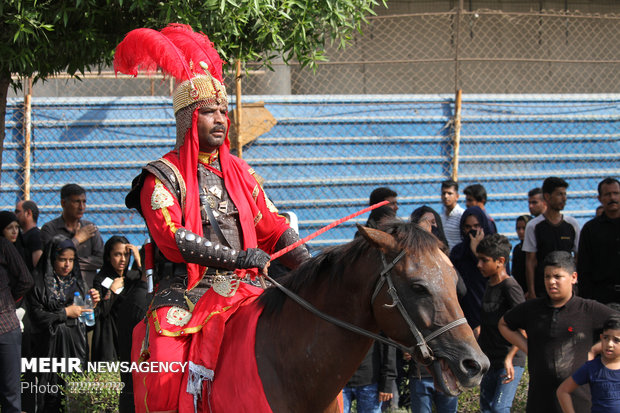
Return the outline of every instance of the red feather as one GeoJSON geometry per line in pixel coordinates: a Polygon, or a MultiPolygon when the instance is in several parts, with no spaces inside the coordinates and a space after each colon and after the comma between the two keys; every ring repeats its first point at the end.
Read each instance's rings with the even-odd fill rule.
{"type": "Polygon", "coordinates": [[[160,31],[171,40],[184,54],[188,60],[193,62],[193,71],[197,73],[204,72],[198,63],[202,61],[208,65],[209,71],[213,77],[222,83],[223,79],[222,67],[223,63],[213,44],[205,34],[196,32],[188,25],[172,23],[160,31]]]}
{"type": "Polygon", "coordinates": [[[116,48],[114,60],[114,67],[115,73],[119,72],[135,76],[137,76],[139,69],[148,73],[155,72],[159,66],[164,73],[172,76],[180,82],[193,78],[186,58],[181,50],[179,50],[171,40],[160,32],[152,29],[145,28],[141,28],[130,31],[116,48]]]}

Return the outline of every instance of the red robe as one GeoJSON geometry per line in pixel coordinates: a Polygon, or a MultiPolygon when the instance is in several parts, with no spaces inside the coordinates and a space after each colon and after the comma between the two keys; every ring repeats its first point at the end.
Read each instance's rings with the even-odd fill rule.
{"type": "MultiPolygon", "coordinates": [[[[210,371],[215,370],[226,321],[247,298],[258,294],[263,290],[241,283],[233,298],[220,296],[211,289],[200,298],[187,322],[167,318],[170,307],[162,307],[147,314],[149,328],[148,352],[140,352],[144,337],[145,323],[139,324],[134,331],[132,354],[132,360],[137,361],[139,356],[149,355],[148,361],[191,362],[210,371]],[[191,345],[193,338],[198,331],[200,339],[196,339],[196,346],[191,345]]],[[[163,157],[176,168],[184,181],[186,191],[183,210],[173,191],[165,187],[153,174],[146,177],[140,193],[141,210],[152,238],[162,253],[171,261],[179,263],[184,262],[175,240],[176,231],[183,227],[199,235],[203,235],[198,192],[197,166],[198,160],[198,135],[196,129],[198,110],[194,110],[192,124],[186,135],[184,144],[178,152],[173,151],[163,157]],[[152,202],[154,192],[167,201],[162,203],[152,202]]],[[[277,242],[288,226],[284,218],[278,215],[276,209],[266,196],[253,171],[245,162],[229,153],[229,142],[227,138],[225,144],[220,147],[219,158],[225,187],[239,214],[244,249],[258,247],[269,253],[273,253],[277,242]]],[[[137,412],[167,410],[189,411],[194,408],[187,403],[186,388],[188,372],[183,373],[134,373],[134,399],[137,412]]],[[[195,264],[188,264],[188,290],[200,281],[205,268],[195,264]]],[[[241,275],[245,275],[245,271],[236,271],[241,275]]]]}

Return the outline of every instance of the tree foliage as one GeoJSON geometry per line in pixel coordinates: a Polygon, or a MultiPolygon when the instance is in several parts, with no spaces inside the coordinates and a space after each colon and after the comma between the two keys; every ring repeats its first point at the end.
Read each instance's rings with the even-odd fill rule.
{"type": "Polygon", "coordinates": [[[12,73],[42,79],[62,71],[74,75],[111,63],[114,48],[127,31],[140,27],[160,28],[171,22],[186,23],[208,35],[226,60],[258,61],[267,62],[276,55],[282,55],[286,61],[295,59],[305,66],[326,58],[323,53],[325,42],[329,40],[344,45],[361,26],[380,0],[119,0],[3,0],[0,4],[1,27],[0,34],[0,77],[6,78],[12,73]]]}
{"type": "Polygon", "coordinates": [[[257,61],[268,64],[273,57],[281,55],[286,62],[294,58],[306,67],[324,59],[324,46],[327,39],[344,45],[361,26],[374,7],[386,0],[0,0],[0,155],[5,133],[6,96],[9,85],[17,89],[21,87],[21,78],[12,81],[11,74],[33,78],[35,82],[62,72],[77,76],[87,71],[95,70],[112,62],[114,49],[128,31],[141,27],[160,28],[172,22],[189,24],[196,30],[206,33],[215,44],[225,60],[257,61]]]}

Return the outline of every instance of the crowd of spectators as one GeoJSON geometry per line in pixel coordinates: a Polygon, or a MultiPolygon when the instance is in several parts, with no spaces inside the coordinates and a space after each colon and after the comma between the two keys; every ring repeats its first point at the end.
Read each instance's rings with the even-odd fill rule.
{"type": "MultiPolygon", "coordinates": [[[[411,215],[411,221],[437,236],[459,275],[457,292],[464,314],[482,349],[490,360],[492,366],[483,378],[480,389],[480,412],[510,412],[517,387],[527,364],[530,379],[526,409],[527,413],[580,412],[599,411],[620,411],[620,336],[618,310],[620,302],[620,182],[613,178],[604,178],[597,187],[600,204],[595,216],[581,228],[576,219],[562,213],[567,202],[568,181],[557,177],[547,177],[539,188],[532,189],[527,195],[529,213],[516,217],[515,229],[519,242],[514,246],[510,262],[511,245],[506,237],[497,233],[495,222],[486,209],[487,191],[481,184],[468,185],[463,191],[466,200],[464,209],[459,204],[459,184],[451,179],[441,183],[442,212],[438,213],[428,206],[417,208],[411,215]],[[578,385],[591,382],[592,397],[587,386],[578,385]],[[589,359],[597,360],[596,364],[584,364],[589,359]]],[[[374,408],[358,408],[358,412],[380,412],[376,401],[390,399],[392,407],[404,406],[403,387],[394,385],[389,398],[383,395],[387,388],[386,378],[396,384],[402,379],[401,357],[408,365],[409,392],[408,405],[413,412],[457,413],[459,400],[435,390],[432,377],[406,354],[400,354],[395,361],[386,359],[384,365],[375,363],[375,374],[367,374],[364,386],[380,383],[382,390],[375,392],[374,408]],[[398,375],[381,375],[396,370],[398,375]]],[[[397,194],[388,188],[379,188],[379,192],[390,195],[395,203],[397,194]]],[[[349,395],[356,393],[350,388],[360,384],[352,380],[346,389],[349,395]]],[[[375,215],[367,224],[376,226],[378,222],[375,215]]]]}
{"type": "MultiPolygon", "coordinates": [[[[508,412],[528,356],[530,378],[527,411],[562,412],[555,390],[583,364],[603,349],[595,343],[605,321],[618,313],[612,308],[620,302],[620,182],[613,178],[603,179],[597,187],[601,212],[581,228],[575,219],[562,213],[567,201],[567,181],[551,176],[527,194],[529,214],[519,216],[514,225],[519,242],[512,250],[508,238],[497,233],[495,222],[486,209],[487,191],[480,183],[464,188],[465,209],[459,205],[459,183],[449,180],[441,183],[442,212],[425,205],[414,210],[409,219],[438,238],[445,254],[449,256],[458,274],[457,292],[466,319],[492,364],[482,381],[480,399],[482,412],[508,412]]],[[[76,357],[83,361],[129,361],[132,329],[144,315],[148,303],[140,251],[121,235],[113,236],[104,243],[96,224],[83,218],[86,208],[86,192],[77,184],[67,184],[60,190],[61,215],[38,228],[39,209],[33,201],[19,201],[14,212],[0,212],[0,393],[2,412],[62,411],[60,396],[27,394],[20,390],[20,357],[76,357]],[[73,302],[76,295],[93,298],[94,311],[73,302]],[[80,321],[87,311],[95,312],[96,324],[91,327],[80,321]]],[[[456,413],[459,400],[435,390],[432,377],[407,355],[381,344],[374,344],[358,371],[344,389],[345,413],[356,398],[358,412],[377,412],[389,405],[395,407],[407,401],[399,395],[405,377],[409,380],[410,405],[413,412],[427,412],[456,413]]],[[[387,199],[388,204],[373,211],[366,225],[377,228],[383,218],[395,218],[398,210],[398,193],[388,188],[377,188],[370,196],[370,205],[387,199]]],[[[591,400],[588,389],[582,386],[585,372],[557,392],[567,405],[575,406],[576,411],[589,411],[591,400]]],[[[47,373],[34,377],[28,372],[21,379],[56,384],[62,380],[55,374],[47,373]]],[[[121,397],[121,411],[132,411],[132,396],[121,397]]],[[[601,365],[616,366],[608,353],[601,365]]],[[[606,337],[618,330],[616,324],[610,324],[606,337]]]]}
{"type": "MultiPolygon", "coordinates": [[[[16,204],[15,212],[0,211],[0,366],[0,404],[3,412],[57,412],[66,410],[62,395],[59,386],[65,383],[57,372],[21,372],[20,358],[72,358],[80,361],[83,372],[87,361],[130,361],[132,329],[146,313],[147,296],[138,247],[132,246],[124,236],[112,236],[105,245],[95,223],[82,219],[86,208],[86,191],[78,185],[66,184],[60,191],[61,215],[38,228],[39,209],[33,201],[21,201],[16,204]],[[89,326],[83,318],[91,311],[95,316],[95,325],[89,326]],[[87,308],[83,302],[88,296],[92,302],[92,310],[87,308]],[[20,376],[29,386],[20,386],[20,376]],[[130,261],[133,257],[133,267],[130,271],[130,261]],[[47,391],[38,392],[42,385],[47,391]]],[[[125,411],[133,411],[133,398],[125,398],[125,411]]],[[[131,381],[126,375],[123,380],[131,381]]]]}

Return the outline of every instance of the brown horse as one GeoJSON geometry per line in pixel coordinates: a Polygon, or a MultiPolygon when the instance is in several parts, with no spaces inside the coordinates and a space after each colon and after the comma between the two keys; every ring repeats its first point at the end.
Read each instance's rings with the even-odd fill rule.
{"type": "MultiPolygon", "coordinates": [[[[372,332],[383,331],[387,336],[406,347],[416,349],[413,353],[421,363],[428,364],[438,386],[447,394],[456,395],[465,387],[477,386],[490,363],[478,346],[470,328],[464,320],[456,295],[456,273],[448,259],[439,249],[437,239],[414,224],[390,222],[380,231],[359,226],[360,237],[345,245],[333,248],[310,260],[281,280],[282,284],[324,313],[372,332]],[[382,281],[386,261],[393,262],[402,251],[402,256],[387,275],[391,280],[382,281]],[[427,340],[417,338],[405,318],[409,318],[427,340]],[[395,289],[390,296],[389,286],[395,289]]],[[[334,400],[356,370],[372,344],[373,340],[323,320],[285,296],[279,289],[270,288],[254,303],[249,311],[262,311],[253,336],[256,365],[246,371],[257,370],[269,406],[273,412],[311,413],[336,410],[334,400]]],[[[224,391],[239,395],[249,391],[243,379],[235,343],[249,339],[237,336],[244,326],[233,324],[234,329],[228,329],[218,367],[219,371],[236,363],[236,371],[228,374],[230,378],[237,377],[234,387],[230,382],[219,385],[217,372],[212,390],[213,394],[224,391]]],[[[238,412],[256,410],[234,404],[236,396],[229,396],[225,410],[238,412]]],[[[208,406],[215,411],[220,411],[216,406],[208,406]]]]}

